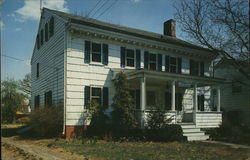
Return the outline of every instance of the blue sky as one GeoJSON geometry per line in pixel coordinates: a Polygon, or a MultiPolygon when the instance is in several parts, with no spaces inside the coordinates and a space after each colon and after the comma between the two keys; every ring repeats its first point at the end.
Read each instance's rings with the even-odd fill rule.
{"type": "MultiPolygon", "coordinates": [[[[38,27],[40,15],[40,0],[0,0],[1,20],[0,19],[1,33],[1,74],[2,80],[7,78],[22,79],[24,75],[30,72],[30,61],[32,54],[38,27]],[[13,57],[19,60],[16,60],[8,57],[13,57]]],[[[43,6],[49,8],[80,15],[86,15],[90,13],[89,17],[108,22],[121,25],[145,30],[162,34],[164,21],[174,18],[174,14],[173,1],[171,0],[100,0],[42,0],[43,6]],[[95,6],[97,7],[93,10],[92,10],[95,6]]],[[[178,37],[181,34],[177,34],[178,37]]],[[[177,28],[178,30],[178,23],[177,28]]]]}

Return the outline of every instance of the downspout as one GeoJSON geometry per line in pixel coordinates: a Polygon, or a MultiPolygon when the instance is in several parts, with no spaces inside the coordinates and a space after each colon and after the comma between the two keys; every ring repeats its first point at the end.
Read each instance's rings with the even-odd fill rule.
{"type": "Polygon", "coordinates": [[[67,31],[68,27],[68,23],[65,24],[64,40],[64,115],[63,126],[63,130],[62,135],[66,135],[66,101],[67,103],[66,98],[67,97],[66,95],[67,91],[66,93],[67,86],[66,83],[67,83],[66,79],[67,75],[66,76],[67,72],[67,43],[68,29],[67,31]]]}

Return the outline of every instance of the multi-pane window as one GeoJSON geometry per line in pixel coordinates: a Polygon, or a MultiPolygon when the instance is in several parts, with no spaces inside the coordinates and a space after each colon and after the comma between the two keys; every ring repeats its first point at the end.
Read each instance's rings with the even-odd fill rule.
{"type": "Polygon", "coordinates": [[[151,54],[150,52],[149,57],[149,69],[152,70],[156,70],[157,62],[156,54],[151,54]]]}
{"type": "Polygon", "coordinates": [[[182,65],[182,58],[178,57],[171,57],[167,55],[165,57],[165,70],[166,72],[175,73],[181,73],[182,65]]]}
{"type": "Polygon", "coordinates": [[[170,72],[172,73],[176,73],[177,71],[177,58],[173,57],[170,57],[170,72]]]}
{"type": "Polygon", "coordinates": [[[205,98],[204,94],[199,95],[197,96],[198,98],[198,110],[200,111],[204,111],[204,104],[205,98]]]}
{"type": "Polygon", "coordinates": [[[92,56],[91,60],[94,62],[101,62],[101,56],[102,58],[101,53],[101,44],[99,43],[93,43],[92,41],[92,52],[91,56],[92,56]]]}
{"type": "Polygon", "coordinates": [[[147,91],[146,95],[147,99],[146,101],[147,103],[147,109],[151,109],[151,108],[156,106],[156,93],[153,91],[147,91]]]}
{"type": "Polygon", "coordinates": [[[204,76],[204,62],[194,61],[195,60],[190,60],[190,75],[197,76],[204,76]]]}
{"type": "Polygon", "coordinates": [[[126,66],[133,67],[135,66],[135,51],[132,49],[126,49],[126,66]]]}
{"type": "Polygon", "coordinates": [[[90,96],[91,101],[94,101],[100,104],[101,104],[101,88],[93,87],[91,87],[91,98],[90,96]]]}

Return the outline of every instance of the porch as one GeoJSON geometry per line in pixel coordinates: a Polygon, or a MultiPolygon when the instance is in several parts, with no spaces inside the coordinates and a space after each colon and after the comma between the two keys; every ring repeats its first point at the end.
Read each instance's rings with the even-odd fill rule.
{"type": "Polygon", "coordinates": [[[171,118],[171,123],[177,123],[182,124],[184,123],[193,124],[197,127],[202,128],[212,128],[219,127],[222,121],[222,114],[220,110],[220,85],[223,81],[223,79],[214,78],[208,77],[199,77],[181,74],[177,74],[164,72],[160,72],[147,70],[129,70],[131,71],[126,71],[127,77],[134,91],[132,94],[134,94],[135,102],[136,113],[143,129],[147,124],[147,116],[150,111],[156,106],[160,106],[165,112],[166,118],[171,118]],[[214,96],[216,96],[217,101],[214,101],[214,96]],[[216,95],[212,93],[216,91],[216,95]]]}

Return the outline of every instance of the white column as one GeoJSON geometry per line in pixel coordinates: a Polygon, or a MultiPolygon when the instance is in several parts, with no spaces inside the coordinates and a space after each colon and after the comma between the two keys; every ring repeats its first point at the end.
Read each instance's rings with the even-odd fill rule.
{"type": "Polygon", "coordinates": [[[220,112],[220,88],[218,86],[217,91],[217,111],[220,112]]]}
{"type": "Polygon", "coordinates": [[[194,112],[197,112],[198,108],[197,99],[197,84],[194,84],[194,89],[193,102],[194,105],[193,106],[194,112]]]}
{"type": "Polygon", "coordinates": [[[171,108],[172,111],[175,111],[175,81],[172,81],[172,95],[171,108]]]}
{"type": "Polygon", "coordinates": [[[141,126],[143,129],[144,125],[144,121],[145,115],[144,116],[145,111],[145,107],[146,93],[146,78],[144,77],[142,77],[140,83],[140,96],[141,94],[140,98],[140,102],[141,114],[141,126]]]}
{"type": "Polygon", "coordinates": [[[193,97],[193,121],[195,124],[196,125],[197,125],[196,120],[196,114],[198,113],[196,113],[198,109],[197,102],[197,84],[194,84],[194,89],[193,87],[194,92],[193,97]]]}

